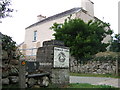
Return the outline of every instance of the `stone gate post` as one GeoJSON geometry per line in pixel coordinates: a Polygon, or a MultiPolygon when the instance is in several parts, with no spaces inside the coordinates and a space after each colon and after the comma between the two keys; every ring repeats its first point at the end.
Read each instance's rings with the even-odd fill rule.
{"type": "Polygon", "coordinates": [[[47,41],[43,42],[43,47],[38,48],[37,53],[36,59],[39,63],[40,65],[40,69],[42,69],[42,70],[50,73],[51,78],[51,82],[53,85],[57,85],[58,87],[63,85],[67,85],[69,82],[69,48],[64,46],[64,43],[60,41],[52,40],[51,41],[47,41]]]}

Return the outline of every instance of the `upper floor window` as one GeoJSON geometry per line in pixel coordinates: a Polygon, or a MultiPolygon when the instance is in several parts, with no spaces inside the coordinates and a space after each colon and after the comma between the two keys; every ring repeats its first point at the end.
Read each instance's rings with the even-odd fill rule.
{"type": "Polygon", "coordinates": [[[35,40],[32,41],[36,41],[37,39],[37,31],[34,31],[34,35],[33,39],[35,40]]]}

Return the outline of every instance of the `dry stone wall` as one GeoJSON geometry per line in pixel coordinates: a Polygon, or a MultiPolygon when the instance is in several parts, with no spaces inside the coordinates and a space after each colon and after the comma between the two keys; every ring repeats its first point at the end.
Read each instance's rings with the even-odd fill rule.
{"type": "Polygon", "coordinates": [[[19,82],[19,78],[18,73],[19,72],[18,67],[18,60],[11,60],[9,64],[5,62],[7,62],[8,61],[4,59],[2,62],[2,83],[3,87],[5,85],[17,84],[19,82]]]}
{"type": "Polygon", "coordinates": [[[70,65],[70,71],[73,72],[83,73],[98,74],[116,74],[117,70],[117,65],[116,60],[112,61],[111,60],[103,61],[87,61],[84,63],[81,61],[80,63],[76,63],[78,62],[74,59],[73,59],[69,62],[71,62],[70,65]]]}

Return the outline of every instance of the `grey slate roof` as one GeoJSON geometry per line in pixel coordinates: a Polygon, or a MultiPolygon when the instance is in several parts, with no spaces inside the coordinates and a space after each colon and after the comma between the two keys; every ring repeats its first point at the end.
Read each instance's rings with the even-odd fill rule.
{"type": "Polygon", "coordinates": [[[79,7],[76,8],[73,8],[69,10],[65,11],[61,13],[59,13],[55,15],[51,16],[47,18],[37,22],[27,27],[26,29],[30,28],[39,24],[44,23],[48,21],[56,19],[64,16],[72,14],[82,9],[79,7]]]}

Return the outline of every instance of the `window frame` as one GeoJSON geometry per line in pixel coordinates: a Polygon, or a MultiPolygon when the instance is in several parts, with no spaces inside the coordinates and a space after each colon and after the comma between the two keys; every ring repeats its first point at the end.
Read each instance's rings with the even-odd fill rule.
{"type": "Polygon", "coordinates": [[[35,30],[33,34],[33,41],[37,41],[37,30],[35,30]]]}

